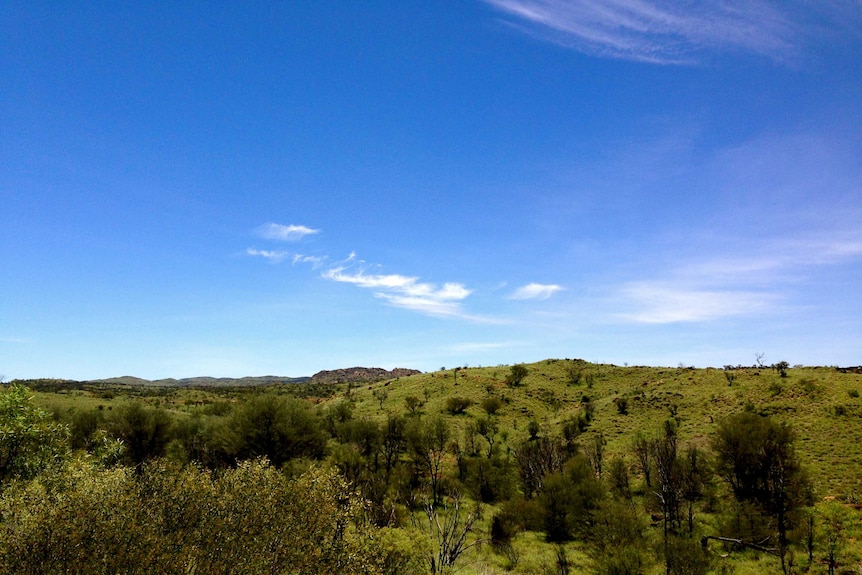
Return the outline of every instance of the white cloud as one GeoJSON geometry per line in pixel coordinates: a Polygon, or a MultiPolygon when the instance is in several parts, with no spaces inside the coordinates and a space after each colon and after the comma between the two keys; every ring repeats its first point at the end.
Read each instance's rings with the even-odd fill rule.
{"type": "Polygon", "coordinates": [[[554,294],[564,289],[562,286],[554,284],[547,284],[531,283],[517,289],[509,298],[518,300],[537,299],[548,299],[554,294]]]}
{"type": "Polygon", "coordinates": [[[621,291],[625,301],[639,309],[630,313],[620,313],[618,317],[638,323],[662,324],[673,323],[710,321],[732,316],[747,315],[763,312],[773,305],[776,298],[771,294],[752,291],[730,290],[716,290],[674,287],[655,282],[642,282],[628,285],[621,291]]]}
{"type": "MultiPolygon", "coordinates": [[[[418,278],[394,274],[385,275],[379,274],[366,274],[362,271],[348,272],[344,266],[329,269],[323,273],[323,277],[334,281],[352,284],[363,288],[375,290],[375,296],[384,300],[395,306],[435,316],[462,316],[460,302],[470,295],[471,291],[459,283],[445,283],[442,287],[429,283],[420,282],[418,278]]],[[[354,259],[353,253],[349,259],[354,259]]]]}
{"type": "Polygon", "coordinates": [[[696,63],[705,51],[739,50],[756,53],[780,61],[792,58],[797,50],[796,43],[811,25],[796,24],[791,18],[785,5],[777,1],[758,0],[730,3],[717,0],[675,3],[646,0],[484,0],[489,4],[515,19],[515,24],[544,39],[597,56],[665,64],[696,63]]]}
{"type": "Polygon", "coordinates": [[[259,227],[256,231],[257,235],[266,239],[285,241],[297,241],[308,235],[318,234],[321,230],[317,229],[313,229],[302,225],[285,225],[273,223],[268,223],[259,227]]]}
{"type": "Polygon", "coordinates": [[[261,257],[273,263],[278,263],[282,261],[290,255],[290,253],[286,251],[259,250],[252,248],[248,248],[246,251],[247,254],[254,257],[261,257]]]}
{"type": "Polygon", "coordinates": [[[839,264],[862,257],[862,242],[857,234],[850,233],[829,238],[806,237],[777,239],[768,243],[757,253],[741,257],[719,257],[702,261],[676,262],[674,271],[666,277],[628,283],[619,290],[619,305],[635,311],[618,313],[618,317],[639,323],[668,323],[709,321],[734,316],[760,314],[774,310],[777,304],[784,299],[782,286],[797,285],[810,280],[812,268],[839,264]]]}

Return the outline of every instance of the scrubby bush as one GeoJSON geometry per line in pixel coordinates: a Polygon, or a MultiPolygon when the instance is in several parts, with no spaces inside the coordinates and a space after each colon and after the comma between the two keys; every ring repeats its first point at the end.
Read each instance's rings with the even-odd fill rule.
{"type": "Polygon", "coordinates": [[[480,404],[483,410],[489,415],[494,415],[501,408],[503,404],[501,399],[495,396],[490,396],[483,399],[480,404]]]}
{"type": "Polygon", "coordinates": [[[189,466],[180,467],[161,462],[146,464],[136,474],[129,468],[100,469],[76,463],[60,473],[38,479],[19,490],[7,490],[0,499],[0,574],[105,573],[223,574],[294,573],[419,573],[417,558],[408,542],[389,531],[378,531],[362,520],[362,501],[350,496],[346,484],[331,471],[314,468],[293,481],[263,461],[249,461],[218,474],[189,466]]]}
{"type": "Polygon", "coordinates": [[[473,403],[471,399],[463,397],[453,396],[446,399],[446,410],[453,415],[457,415],[465,412],[473,403]]]}
{"type": "Polygon", "coordinates": [[[0,485],[9,480],[31,478],[47,467],[62,460],[67,453],[69,432],[67,426],[53,421],[47,412],[34,404],[31,392],[24,386],[13,384],[10,388],[0,393],[0,485]]]}

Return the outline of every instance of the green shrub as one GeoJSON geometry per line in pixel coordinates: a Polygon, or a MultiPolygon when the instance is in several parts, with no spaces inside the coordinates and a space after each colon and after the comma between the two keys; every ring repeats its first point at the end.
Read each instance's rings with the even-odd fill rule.
{"type": "Polygon", "coordinates": [[[503,404],[501,399],[495,396],[491,396],[483,399],[480,404],[483,410],[489,415],[494,415],[501,408],[503,404]]]}
{"type": "Polygon", "coordinates": [[[64,458],[68,451],[68,440],[69,432],[67,427],[52,420],[48,413],[34,404],[31,392],[24,386],[14,384],[0,394],[0,485],[11,479],[27,479],[33,477],[46,468],[64,458]]]}
{"type": "Polygon", "coordinates": [[[6,490],[0,500],[0,574],[37,573],[213,574],[304,573],[416,573],[418,562],[407,544],[389,531],[377,538],[379,532],[362,519],[363,502],[349,495],[348,486],[332,471],[314,468],[293,481],[263,461],[252,461],[217,474],[189,466],[180,467],[161,462],[145,464],[137,474],[128,468],[101,469],[84,464],[72,465],[60,473],[40,478],[17,490],[6,490]]]}
{"type": "Polygon", "coordinates": [[[453,396],[446,399],[446,410],[453,415],[463,414],[473,403],[471,399],[463,397],[453,396]]]}

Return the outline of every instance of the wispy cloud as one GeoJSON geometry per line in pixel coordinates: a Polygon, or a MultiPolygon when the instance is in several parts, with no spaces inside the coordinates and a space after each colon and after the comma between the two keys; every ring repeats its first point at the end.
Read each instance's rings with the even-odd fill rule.
{"type": "Polygon", "coordinates": [[[273,263],[278,263],[290,256],[290,252],[284,251],[260,250],[252,248],[246,248],[246,254],[255,257],[261,257],[273,263]]]}
{"type": "Polygon", "coordinates": [[[471,291],[459,283],[445,283],[440,287],[434,284],[419,281],[419,278],[394,274],[366,274],[363,270],[353,271],[344,266],[339,266],[324,271],[323,277],[333,281],[352,284],[359,287],[373,290],[376,297],[383,299],[395,306],[435,316],[463,316],[463,311],[460,302],[470,295],[471,291]]]}
{"type": "Polygon", "coordinates": [[[515,290],[509,299],[522,300],[537,299],[542,300],[547,299],[556,293],[564,289],[562,286],[554,284],[548,284],[530,283],[515,290]]]}
{"type": "Polygon", "coordinates": [[[670,323],[709,321],[732,316],[748,315],[762,312],[770,307],[776,299],[774,295],[752,291],[726,290],[713,290],[679,287],[663,284],[659,282],[644,282],[627,285],[621,292],[627,301],[638,310],[633,312],[618,314],[621,318],[638,323],[665,324],[670,323]]]}
{"type": "Polygon", "coordinates": [[[308,235],[318,234],[320,230],[307,227],[303,225],[285,225],[273,223],[268,223],[257,228],[256,232],[258,236],[266,239],[284,241],[297,241],[308,235]]]}
{"type": "Polygon", "coordinates": [[[783,286],[805,282],[811,270],[821,266],[841,264],[849,260],[862,258],[862,237],[857,233],[849,233],[830,238],[800,238],[776,240],[764,246],[760,253],[739,257],[720,257],[687,263],[677,262],[676,270],[664,277],[627,283],[618,292],[618,305],[631,310],[618,313],[617,317],[637,323],[671,323],[711,321],[734,316],[761,314],[775,310],[784,299],[783,286]]]}
{"type": "Polygon", "coordinates": [[[34,341],[28,338],[0,336],[0,343],[23,344],[31,343],[34,341]]]}
{"type": "Polygon", "coordinates": [[[705,0],[701,2],[660,2],[653,0],[484,0],[489,4],[512,18],[513,24],[546,40],[596,56],[664,64],[689,64],[699,62],[707,52],[742,51],[759,54],[778,61],[792,59],[797,49],[796,43],[805,29],[794,21],[783,3],[777,1],[757,0],[730,3],[718,0],[705,0]]]}
{"type": "Polygon", "coordinates": [[[311,264],[312,268],[316,269],[323,265],[326,259],[325,257],[314,256],[310,256],[299,254],[295,254],[292,259],[292,263],[295,265],[300,264],[311,264]]]}

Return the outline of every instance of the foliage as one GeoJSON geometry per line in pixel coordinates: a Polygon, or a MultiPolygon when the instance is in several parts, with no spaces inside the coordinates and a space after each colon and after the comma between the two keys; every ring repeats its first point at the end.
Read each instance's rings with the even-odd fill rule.
{"type": "Polygon", "coordinates": [[[636,507],[618,500],[605,500],[595,515],[595,523],[590,531],[588,552],[597,574],[638,575],[643,573],[649,562],[646,550],[646,523],[636,507]]]}
{"type": "Polygon", "coordinates": [[[469,398],[456,396],[446,398],[446,409],[450,414],[455,415],[461,414],[473,404],[473,400],[469,398]]]}
{"type": "Polygon", "coordinates": [[[229,431],[227,438],[229,452],[238,460],[265,457],[276,467],[280,467],[292,459],[300,457],[319,459],[324,455],[327,440],[327,436],[315,414],[308,403],[302,400],[275,396],[261,395],[248,400],[232,413],[228,427],[229,431]]]}
{"type": "Polygon", "coordinates": [[[506,383],[511,387],[519,386],[530,371],[522,364],[517,364],[510,367],[510,373],[506,377],[506,383]]]}
{"type": "Polygon", "coordinates": [[[330,470],[314,469],[292,481],[262,461],[244,462],[234,469],[215,474],[191,466],[173,467],[161,462],[145,465],[137,475],[128,468],[95,469],[82,464],[72,465],[60,473],[31,483],[21,490],[7,492],[0,500],[0,573],[63,573],[72,571],[82,573],[244,573],[253,574],[265,572],[350,573],[417,572],[405,545],[386,531],[382,547],[374,542],[378,533],[361,520],[362,502],[346,496],[345,485],[330,470]]]}
{"type": "Polygon", "coordinates": [[[767,516],[775,521],[774,529],[777,533],[777,550],[786,572],[785,557],[789,541],[788,535],[794,526],[799,508],[812,503],[811,485],[793,449],[794,436],[790,426],[744,411],[721,422],[712,445],[716,454],[717,473],[728,482],[737,501],[755,505],[767,516]]]}
{"type": "Polygon", "coordinates": [[[148,407],[138,402],[131,402],[114,411],[108,423],[109,432],[123,443],[127,460],[134,465],[139,465],[149,459],[162,456],[170,439],[172,420],[162,409],[148,407]]]}
{"type": "Polygon", "coordinates": [[[568,461],[561,472],[551,474],[546,478],[538,499],[542,515],[543,529],[549,542],[558,542],[586,537],[594,522],[594,514],[604,496],[603,487],[596,477],[591,466],[584,456],[578,455],[568,461]]]}
{"type": "Polygon", "coordinates": [[[32,395],[26,387],[14,384],[0,394],[0,486],[11,479],[29,479],[47,467],[61,460],[67,453],[68,428],[51,420],[47,412],[34,404],[32,395]]]}
{"type": "Polygon", "coordinates": [[[415,468],[424,475],[430,485],[433,506],[439,504],[441,500],[441,491],[443,476],[443,458],[450,436],[450,430],[446,421],[439,417],[435,417],[425,420],[413,420],[405,430],[405,436],[415,468]]]}
{"type": "MultiPolygon", "coordinates": [[[[754,367],[734,367],[731,387],[723,370],[621,367],[568,360],[549,360],[527,366],[530,385],[509,386],[504,379],[510,367],[461,368],[453,382],[452,374],[429,373],[355,387],[345,397],[343,384],[316,395],[330,398],[317,407],[310,402],[301,403],[322,433],[323,456],[337,470],[344,497],[361,503],[361,520],[349,522],[348,532],[374,532],[374,538],[361,540],[390,554],[389,572],[411,572],[406,565],[420,557],[425,570],[434,544],[427,526],[417,531],[404,522],[437,492],[441,520],[450,511],[445,494],[461,489],[465,511],[478,501],[492,502],[497,512],[475,523],[471,541],[491,537],[493,548],[477,548],[470,559],[455,566],[466,575],[498,572],[501,567],[521,573],[555,571],[555,550],[563,552],[569,572],[644,573],[697,568],[700,538],[726,534],[724,552],[737,550],[751,542],[778,555],[779,520],[758,501],[738,501],[729,481],[717,482],[710,440],[730,417],[741,411],[795,428],[805,439],[793,453],[798,464],[811,470],[819,491],[850,503],[859,501],[858,461],[862,455],[862,428],[850,424],[862,409],[849,392],[858,388],[857,374],[826,368],[793,367],[783,379],[754,367]],[[600,439],[604,483],[612,497],[601,495],[594,510],[576,517],[587,521],[563,548],[545,542],[548,482],[557,482],[566,461],[580,452],[594,457],[600,439]],[[661,484],[654,445],[660,435],[634,436],[637,430],[661,429],[670,411],[677,444],[674,457],[663,458],[675,485],[668,492],[680,502],[665,542],[662,535],[661,484]],[[614,515],[610,502],[630,508],[639,519],[644,539],[636,545],[619,545],[602,564],[592,550],[607,514],[614,515]],[[442,447],[429,450],[418,429],[438,420],[446,430],[442,447]],[[467,399],[483,410],[454,416],[445,408],[451,396],[467,399]],[[439,455],[435,473],[414,447],[423,444],[433,460],[439,455]],[[570,385],[569,370],[574,363],[582,374],[579,386],[570,385]],[[628,415],[620,418],[618,398],[626,398],[628,415]],[[410,414],[404,398],[416,398],[415,414],[410,414]],[[485,399],[494,399],[500,405],[486,411],[485,399]],[[652,526],[646,526],[644,509],[653,516],[652,526]],[[781,390],[776,396],[769,392],[773,383],[781,390]],[[691,559],[679,564],[667,556],[691,559]],[[837,422],[838,407],[845,416],[837,422]]],[[[137,485],[151,465],[165,463],[166,476],[187,465],[217,480],[256,451],[240,452],[236,425],[247,404],[265,392],[268,398],[301,397],[303,385],[280,388],[139,390],[132,387],[56,388],[52,394],[36,393],[36,402],[70,426],[77,456],[92,462],[94,471],[117,462],[117,443],[104,434],[130,403],[138,403],[169,420],[163,454],[179,465],[147,458],[132,475],[137,485]]],[[[812,548],[818,557],[801,567],[826,573],[828,552],[827,521],[819,513],[813,527],[805,520],[812,514],[799,506],[787,514],[785,567],[795,569],[791,556],[812,548]]],[[[734,553],[720,561],[721,572],[754,573],[774,570],[780,560],[750,552],[734,553]]],[[[860,555],[859,527],[854,523],[836,530],[836,572],[855,565],[860,555]]],[[[303,455],[292,457],[279,466],[287,477],[297,477],[317,466],[303,455]]],[[[49,465],[33,481],[53,484],[49,465]]]]}

